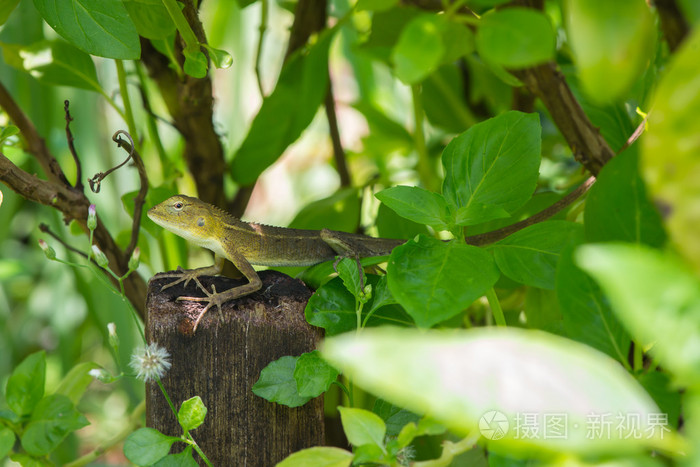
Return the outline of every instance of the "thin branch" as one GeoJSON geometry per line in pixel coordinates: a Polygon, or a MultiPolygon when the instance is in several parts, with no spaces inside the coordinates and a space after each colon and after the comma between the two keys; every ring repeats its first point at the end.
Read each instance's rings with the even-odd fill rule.
{"type": "Polygon", "coordinates": [[[261,0],[261,20],[259,28],[259,37],[256,50],[255,63],[255,75],[261,97],[265,97],[262,81],[261,64],[261,60],[264,41],[264,36],[267,29],[268,7],[268,0],[261,0]]]}
{"type": "Polygon", "coordinates": [[[140,228],[140,223],[143,207],[148,189],[148,179],[145,167],[139,153],[135,149],[133,140],[130,134],[123,130],[118,130],[112,137],[113,141],[121,148],[125,149],[128,153],[127,158],[121,163],[105,172],[100,172],[88,180],[91,190],[95,193],[100,192],[100,185],[103,180],[113,172],[124,166],[129,160],[133,160],[139,174],[140,182],[140,187],[138,195],[134,199],[134,211],[131,237],[131,241],[125,252],[125,257],[129,259],[137,245],[140,228]],[[130,141],[128,142],[120,138],[120,135],[124,135],[130,141]]]}
{"type": "Polygon", "coordinates": [[[630,146],[643,134],[646,129],[647,121],[648,117],[645,117],[625,143],[619,150],[617,153],[618,154],[622,152],[630,146]]]}
{"type": "Polygon", "coordinates": [[[140,188],[138,193],[134,200],[134,212],[132,224],[131,238],[130,243],[125,252],[125,256],[128,260],[131,256],[138,243],[138,239],[143,208],[149,185],[147,173],[142,159],[137,150],[135,150],[133,141],[129,133],[119,129],[113,136],[112,139],[120,147],[124,148],[129,154],[137,168],[140,180],[140,188]],[[129,139],[130,144],[120,138],[119,134],[123,134],[129,139]]]}
{"type": "Polygon", "coordinates": [[[40,136],[36,128],[20,108],[2,83],[0,81],[0,105],[5,111],[9,117],[19,129],[21,134],[27,145],[28,152],[34,155],[44,171],[49,180],[69,186],[71,186],[57,161],[49,151],[44,139],[40,136]]]}
{"type": "Polygon", "coordinates": [[[504,238],[511,234],[531,225],[541,222],[551,217],[569,205],[588,191],[595,182],[595,177],[591,176],[575,189],[547,208],[523,220],[494,231],[488,232],[482,234],[466,237],[466,243],[474,245],[483,245],[495,242],[504,238]]]}
{"type": "Polygon", "coordinates": [[[66,242],[52,231],[48,225],[44,223],[40,223],[39,226],[40,231],[47,234],[62,245],[66,249],[75,253],[82,257],[87,259],[89,256],[82,251],[72,246],[66,242]]]}
{"type": "Polygon", "coordinates": [[[76,183],[74,187],[82,192],[84,188],[82,180],[82,166],[74,145],[74,138],[70,129],[70,123],[73,119],[69,110],[69,100],[64,100],[64,109],[66,124],[65,130],[68,147],[76,165],[76,183]]]}
{"type": "Polygon", "coordinates": [[[345,152],[342,146],[336,113],[334,97],[332,89],[332,84],[329,79],[328,89],[326,95],[324,103],[333,149],[333,153],[336,169],[340,177],[340,187],[351,187],[351,180],[347,165],[345,152]]]}

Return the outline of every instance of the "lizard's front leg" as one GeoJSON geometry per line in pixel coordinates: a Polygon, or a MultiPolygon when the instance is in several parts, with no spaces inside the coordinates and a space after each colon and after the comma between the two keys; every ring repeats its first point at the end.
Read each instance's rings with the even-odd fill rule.
{"type": "Polygon", "coordinates": [[[215,306],[218,308],[220,316],[222,316],[221,305],[231,300],[248,295],[258,290],[262,287],[262,282],[254,269],[246,259],[241,255],[232,251],[227,251],[227,257],[250,282],[247,284],[237,286],[222,292],[216,292],[215,286],[212,284],[212,293],[208,292],[201,284],[197,278],[193,278],[206,295],[206,297],[178,297],[178,300],[201,302],[206,302],[205,308],[201,311],[194,324],[193,329],[193,333],[195,332],[199,323],[208,310],[215,306]]]}
{"type": "Polygon", "coordinates": [[[224,258],[218,257],[215,258],[215,264],[211,266],[185,270],[178,266],[177,272],[173,273],[160,274],[160,278],[176,278],[176,280],[161,287],[161,292],[166,289],[183,282],[185,289],[190,281],[194,280],[198,287],[206,293],[206,290],[199,281],[198,278],[202,276],[207,276],[218,275],[223,269],[224,258]]]}

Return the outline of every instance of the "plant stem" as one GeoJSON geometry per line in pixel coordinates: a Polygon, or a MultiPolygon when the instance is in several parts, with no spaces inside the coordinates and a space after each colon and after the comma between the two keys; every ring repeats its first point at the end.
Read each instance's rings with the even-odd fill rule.
{"type": "Polygon", "coordinates": [[[138,136],[132,108],[130,100],[124,65],[122,60],[115,60],[120,91],[124,107],[124,116],[130,133],[134,141],[138,141],[138,136]]]}
{"type": "Polygon", "coordinates": [[[160,159],[161,163],[165,163],[168,159],[158,131],[156,122],[150,104],[150,97],[145,78],[142,68],[137,64],[135,68],[139,82],[143,100],[143,105],[146,112],[146,120],[149,139],[153,142],[160,159]]]}
{"type": "Polygon", "coordinates": [[[186,48],[190,50],[199,50],[199,42],[196,36],[187,20],[177,4],[176,0],[162,0],[163,4],[167,10],[177,29],[186,44],[186,48]]]}
{"type": "Polygon", "coordinates": [[[507,324],[499,301],[493,287],[491,287],[486,293],[486,297],[487,299],[497,326],[505,327],[507,324]]]}

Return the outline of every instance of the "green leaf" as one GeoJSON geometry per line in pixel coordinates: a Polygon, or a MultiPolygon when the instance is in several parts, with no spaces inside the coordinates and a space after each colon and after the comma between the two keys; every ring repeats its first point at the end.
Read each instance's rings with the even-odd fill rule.
{"type": "Polygon", "coordinates": [[[649,428],[652,415],[660,410],[636,381],[615,361],[589,347],[548,333],[513,328],[428,331],[384,327],[364,330],[360,335],[348,334],[325,339],[322,354],[358,385],[378,396],[417,413],[430,413],[433,418],[451,428],[457,433],[468,433],[478,429],[481,418],[497,410],[509,421],[504,439],[489,441],[489,450],[499,451],[530,448],[592,456],[606,452],[619,453],[644,449],[645,445],[662,444],[670,438],[668,432],[662,441],[660,430],[641,439],[633,439],[625,426],[619,431],[611,430],[610,436],[602,436],[589,439],[587,422],[592,414],[630,414],[641,417],[640,431],[649,428]],[[516,422],[524,414],[554,414],[566,414],[567,436],[562,438],[547,436],[523,436],[516,422]]]}
{"type": "Polygon", "coordinates": [[[5,141],[11,137],[19,134],[20,132],[19,128],[14,125],[8,125],[0,129],[0,145],[4,144],[4,140],[5,141]]]}
{"type": "Polygon", "coordinates": [[[540,162],[541,130],[538,115],[511,111],[475,125],[451,141],[443,152],[442,160],[445,171],[445,178],[442,189],[445,197],[450,205],[456,210],[476,202],[482,205],[499,206],[510,214],[527,202],[535,190],[540,162]]]}
{"type": "Polygon", "coordinates": [[[195,396],[183,402],[178,412],[178,421],[185,432],[196,429],[203,423],[207,413],[207,407],[204,405],[200,396],[195,396]]]}
{"type": "Polygon", "coordinates": [[[15,441],[15,436],[13,432],[8,428],[0,425],[0,459],[2,459],[10,453],[14,445],[15,441]]]}
{"type": "Polygon", "coordinates": [[[450,21],[446,21],[442,30],[442,42],[445,49],[443,56],[441,58],[441,63],[453,63],[474,50],[474,37],[470,29],[458,22],[450,21]]]}
{"type": "Polygon", "coordinates": [[[312,447],[295,452],[276,465],[276,467],[305,467],[309,466],[324,467],[349,467],[354,457],[352,453],[336,447],[312,447]]]}
{"type": "Polygon", "coordinates": [[[642,172],[653,200],[661,208],[667,231],[675,247],[692,266],[696,274],[700,274],[700,212],[698,208],[700,201],[700,141],[697,136],[700,132],[700,120],[696,117],[700,103],[700,88],[697,84],[698,76],[697,65],[700,61],[700,28],[696,28],[674,55],[659,84],[649,117],[649,129],[643,137],[642,172]]]}
{"type": "Polygon", "coordinates": [[[569,247],[562,253],[557,272],[556,285],[557,295],[566,334],[573,339],[591,346],[621,362],[627,362],[630,343],[630,338],[619,320],[613,312],[608,301],[596,283],[585,273],[575,265],[572,256],[574,247],[569,247]]]}
{"type": "Polygon", "coordinates": [[[170,451],[172,445],[181,439],[165,435],[152,428],[140,428],[130,435],[125,441],[123,450],[126,457],[133,463],[139,465],[150,465],[155,463],[167,456],[170,451]]]}
{"type": "Polygon", "coordinates": [[[209,65],[206,55],[197,47],[195,48],[186,48],[182,51],[185,58],[183,66],[185,73],[195,78],[203,78],[207,76],[209,65]]]}
{"type": "Polygon", "coordinates": [[[37,404],[21,437],[22,447],[30,454],[36,456],[44,456],[54,450],[68,434],[89,424],[87,420],[75,407],[68,397],[58,394],[54,394],[45,397],[37,404]]]}
{"type": "Polygon", "coordinates": [[[124,6],[133,22],[138,34],[139,35],[149,39],[166,39],[175,33],[176,27],[167,10],[161,1],[152,2],[139,0],[123,0],[124,6]]]}
{"type": "Polygon", "coordinates": [[[607,102],[624,98],[630,88],[642,73],[655,50],[654,44],[656,35],[654,28],[654,18],[646,3],[633,0],[622,0],[611,2],[604,0],[567,0],[564,10],[568,37],[583,88],[591,98],[599,102],[607,102]],[[626,20],[623,24],[620,20],[623,16],[626,20]]]}
{"type": "Polygon", "coordinates": [[[140,58],[140,42],[135,26],[121,0],[102,0],[98,2],[87,0],[34,0],[34,4],[44,19],[58,34],[78,48],[90,54],[108,58],[133,60],[140,58]]]}
{"type": "Polygon", "coordinates": [[[332,383],[337,380],[338,375],[338,371],[327,363],[320,355],[319,351],[315,350],[314,351],[302,354],[298,359],[296,363],[293,375],[296,383],[298,394],[303,397],[316,397],[328,390],[332,383]]]}
{"type": "Polygon", "coordinates": [[[188,445],[183,451],[177,454],[168,454],[153,465],[155,467],[198,467],[198,463],[193,457],[193,446],[188,445]]]}
{"type": "Polygon", "coordinates": [[[392,52],[391,59],[395,67],[395,73],[400,80],[407,84],[418,83],[435,70],[440,63],[445,50],[442,38],[443,31],[446,23],[443,17],[433,14],[421,14],[413,19],[404,27],[392,52]]]}
{"type": "Polygon", "coordinates": [[[630,332],[637,343],[646,347],[653,344],[650,351],[666,369],[672,372],[678,383],[690,385],[700,383],[700,348],[697,344],[700,340],[700,285],[696,277],[681,263],[669,255],[646,247],[621,244],[587,245],[578,248],[576,256],[577,263],[596,279],[609,298],[615,312],[630,332]]]}
{"type": "Polygon", "coordinates": [[[336,29],[332,29],[324,32],[306,54],[301,51],[289,59],[284,66],[277,84],[272,93],[264,99],[262,106],[254,120],[248,133],[232,161],[231,169],[234,180],[242,185],[251,185],[263,171],[280,157],[287,147],[296,140],[313,119],[327,92],[328,79],[328,50],[336,29]]]}
{"type": "Polygon", "coordinates": [[[434,193],[419,187],[399,186],[395,186],[378,192],[375,196],[383,203],[402,217],[417,223],[429,225],[439,230],[449,230],[454,223],[454,216],[451,212],[444,197],[438,193],[434,193]]]}
{"type": "Polygon", "coordinates": [[[3,45],[3,54],[7,62],[17,68],[25,71],[44,84],[60,86],[68,86],[98,92],[102,92],[97,76],[93,61],[88,55],[61,40],[54,41],[43,41],[27,46],[3,45]]]}
{"type": "Polygon", "coordinates": [[[65,395],[76,406],[88,387],[94,379],[89,373],[91,370],[103,367],[93,362],[84,362],[76,365],[67,373],[54,393],[65,395]]]}
{"type": "Polygon", "coordinates": [[[347,258],[344,258],[337,264],[336,269],[338,274],[346,288],[358,301],[363,294],[363,287],[362,280],[358,266],[361,267],[355,259],[347,258]]]}
{"type": "Polygon", "coordinates": [[[546,221],[529,226],[498,242],[491,247],[496,263],[503,274],[515,281],[522,284],[551,290],[555,289],[555,276],[560,254],[564,247],[570,244],[572,237],[582,237],[583,230],[580,224],[564,221],[546,221]]]}
{"type": "Polygon", "coordinates": [[[26,415],[32,412],[37,404],[42,398],[44,394],[45,377],[46,367],[46,359],[44,350],[29,355],[16,367],[8,379],[5,394],[6,405],[18,415],[26,415]]]}
{"type": "Polygon", "coordinates": [[[522,68],[539,64],[552,59],[555,51],[555,34],[549,19],[544,13],[528,8],[514,7],[504,9],[492,10],[483,16],[479,23],[476,38],[476,46],[479,53],[484,59],[509,68],[522,68]]]}
{"type": "Polygon", "coordinates": [[[367,410],[340,406],[338,409],[344,431],[349,442],[355,446],[360,446],[368,444],[373,444],[377,446],[383,447],[384,443],[384,437],[386,433],[386,427],[384,421],[377,415],[367,410]]]}
{"type": "Polygon", "coordinates": [[[387,271],[389,289],[397,300],[420,327],[429,327],[454,316],[463,310],[494,284],[500,275],[490,255],[480,248],[455,242],[446,243],[436,239],[420,235],[417,240],[413,240],[395,248],[391,255],[387,271]]]}
{"type": "Polygon", "coordinates": [[[642,243],[658,247],[665,243],[666,237],[659,213],[654,205],[648,200],[644,183],[638,171],[638,160],[636,151],[631,148],[616,156],[604,166],[587,196],[584,213],[585,219],[584,223],[587,240],[591,242],[622,241],[634,243],[642,243]]]}
{"type": "Polygon", "coordinates": [[[297,388],[297,382],[294,376],[295,367],[299,357],[288,356],[284,356],[270,363],[261,371],[260,376],[252,388],[253,393],[271,402],[276,402],[291,407],[297,407],[303,405],[309,401],[312,397],[304,396],[300,395],[297,388]]]}
{"type": "Polygon", "coordinates": [[[411,423],[417,424],[421,417],[418,415],[412,412],[382,399],[377,399],[373,407],[372,411],[382,418],[386,425],[387,436],[398,436],[405,426],[411,423]]]}
{"type": "Polygon", "coordinates": [[[670,378],[667,374],[659,371],[650,371],[637,376],[638,381],[645,389],[654,400],[661,410],[661,412],[667,415],[669,425],[674,428],[678,428],[681,405],[681,393],[679,388],[674,388],[670,378]]]}
{"type": "MultiPolygon", "coordinates": [[[[0,25],[4,24],[12,13],[18,4],[20,0],[0,0],[0,25]]],[[[0,455],[0,458],[2,458],[2,455],[0,455]]]]}
{"type": "Polygon", "coordinates": [[[378,236],[383,238],[406,239],[412,238],[420,234],[429,234],[428,228],[422,224],[416,223],[398,215],[396,212],[386,206],[382,202],[379,206],[375,222],[378,236]]]}
{"type": "MultiPolygon", "coordinates": [[[[325,284],[310,298],[305,310],[306,321],[313,325],[324,328],[327,336],[334,335],[356,329],[357,319],[354,296],[347,291],[340,278],[335,278],[325,284]]],[[[403,326],[413,325],[410,319],[397,305],[384,306],[394,301],[387,301],[385,294],[379,295],[375,293],[368,303],[363,308],[362,318],[364,322],[369,312],[373,313],[367,321],[367,326],[375,326],[389,324],[403,326]],[[375,300],[383,300],[380,307],[374,307],[375,300]]],[[[371,285],[373,290],[377,290],[380,279],[377,275],[365,275],[366,283],[371,285]]]]}
{"type": "Polygon", "coordinates": [[[483,223],[498,219],[507,218],[511,216],[506,210],[499,206],[481,204],[477,201],[474,201],[465,206],[460,207],[456,213],[456,224],[462,226],[469,226],[483,223]]]}

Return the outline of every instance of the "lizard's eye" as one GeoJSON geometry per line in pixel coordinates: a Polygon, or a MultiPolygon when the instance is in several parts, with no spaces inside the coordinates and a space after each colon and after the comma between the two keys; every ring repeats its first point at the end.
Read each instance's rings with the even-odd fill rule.
{"type": "Polygon", "coordinates": [[[177,202],[174,204],[174,208],[178,210],[182,209],[183,207],[183,203],[181,202],[177,202]]]}

